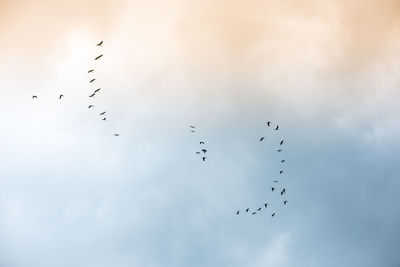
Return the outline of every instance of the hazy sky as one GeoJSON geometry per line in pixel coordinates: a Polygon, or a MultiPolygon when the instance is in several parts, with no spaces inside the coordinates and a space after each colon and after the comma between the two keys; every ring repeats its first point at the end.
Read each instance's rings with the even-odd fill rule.
{"type": "Polygon", "coordinates": [[[400,183],[398,161],[400,154],[400,37],[400,1],[356,0],[323,1],[311,0],[281,1],[174,0],[168,1],[27,1],[0,0],[0,162],[0,266],[15,267],[195,266],[352,267],[399,267],[400,183]],[[282,156],[286,159],[285,172],[277,188],[287,188],[288,205],[283,207],[280,196],[269,189],[282,166],[275,151],[281,139],[286,140],[282,156]],[[266,202],[272,206],[253,216],[235,216],[236,209],[255,208],[266,202]],[[205,140],[208,160],[204,163],[194,154],[205,140]],[[265,126],[267,121],[280,124],[280,132],[275,132],[265,126]],[[103,88],[93,100],[87,97],[98,87],[103,88]],[[108,122],[102,122],[98,113],[107,111],[108,122]],[[97,62],[92,59],[103,52],[105,56],[97,62]],[[196,125],[196,133],[190,133],[189,125],[196,125]],[[95,45],[101,40],[105,40],[102,49],[95,45]],[[92,76],[86,72],[91,68],[96,70],[92,76]],[[91,77],[97,78],[94,84],[88,84],[91,77]],[[261,136],[265,136],[264,143],[257,142],[261,136]],[[66,98],[57,100],[61,92],[66,98]]]}

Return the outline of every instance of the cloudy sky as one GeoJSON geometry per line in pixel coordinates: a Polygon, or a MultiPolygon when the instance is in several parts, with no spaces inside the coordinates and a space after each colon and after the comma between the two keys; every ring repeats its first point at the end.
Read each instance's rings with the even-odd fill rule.
{"type": "Polygon", "coordinates": [[[398,160],[400,156],[400,3],[396,0],[345,0],[333,1],[311,0],[246,0],[93,1],[0,0],[0,267],[26,267],[186,266],[356,267],[399,267],[400,179],[398,160]],[[234,215],[237,210],[256,209],[266,202],[271,205],[255,215],[234,215]],[[207,161],[203,163],[195,153],[200,148],[199,141],[206,141],[207,161]],[[277,189],[287,188],[284,198],[269,189],[278,178],[277,189]],[[280,125],[280,131],[275,132],[266,126],[267,121],[280,125]],[[275,153],[281,139],[286,141],[281,155],[275,153]],[[279,175],[282,157],[286,159],[284,175],[279,175]],[[102,122],[98,114],[107,110],[107,122],[102,122]],[[103,89],[92,99],[87,97],[98,87],[103,89]],[[190,133],[189,125],[196,125],[196,133],[190,133]],[[105,54],[101,60],[93,61],[98,54],[105,54]],[[104,40],[103,47],[95,47],[100,40],[104,40]],[[86,72],[91,68],[96,70],[91,76],[86,72]],[[266,136],[263,144],[258,141],[261,136],[266,136]],[[282,199],[290,201],[283,207],[282,199]],[[66,97],[59,102],[58,94],[66,97]]]}

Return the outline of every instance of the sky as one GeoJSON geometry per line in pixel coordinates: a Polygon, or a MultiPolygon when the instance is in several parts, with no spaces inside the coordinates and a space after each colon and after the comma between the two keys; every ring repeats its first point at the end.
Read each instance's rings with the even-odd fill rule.
{"type": "Polygon", "coordinates": [[[161,0],[138,1],[110,0],[61,1],[0,0],[0,162],[0,266],[12,267],[83,266],[87,267],[126,266],[205,266],[338,267],[399,266],[400,184],[398,161],[400,154],[400,63],[400,2],[388,0],[289,1],[161,0]],[[201,148],[199,141],[204,141],[208,159],[204,162],[194,153],[201,148]],[[255,210],[266,202],[271,205],[254,215],[245,215],[244,208],[255,210]],[[272,186],[288,190],[284,196],[270,190],[272,186]],[[267,120],[280,127],[279,132],[267,127],[267,120]],[[98,87],[103,89],[92,99],[87,97],[98,87]],[[281,139],[285,140],[281,155],[276,152],[281,139]],[[102,121],[98,114],[107,110],[107,122],[102,121]],[[197,131],[191,134],[189,125],[195,125],[197,131]],[[99,61],[93,61],[100,54],[105,54],[99,61]],[[103,39],[103,47],[95,46],[103,39]]]}

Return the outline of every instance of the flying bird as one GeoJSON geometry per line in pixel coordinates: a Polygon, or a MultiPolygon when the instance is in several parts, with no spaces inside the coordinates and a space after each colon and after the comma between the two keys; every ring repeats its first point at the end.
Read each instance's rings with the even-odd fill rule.
{"type": "Polygon", "coordinates": [[[93,60],[97,60],[100,59],[103,55],[104,54],[102,54],[98,56],[93,60]]]}
{"type": "Polygon", "coordinates": [[[195,133],[194,132],[196,131],[191,130],[191,132],[195,133]]]}
{"type": "Polygon", "coordinates": [[[284,141],[283,139],[281,142],[280,140],[280,145],[283,145],[284,141]]]}
{"type": "Polygon", "coordinates": [[[100,88],[97,89],[93,92],[96,93],[100,91],[102,89],[100,88]]]}
{"type": "Polygon", "coordinates": [[[106,117],[105,117],[101,120],[106,121],[106,117]]]}
{"type": "Polygon", "coordinates": [[[238,215],[239,215],[239,210],[235,213],[238,215]]]}
{"type": "Polygon", "coordinates": [[[247,208],[246,211],[247,213],[249,210],[249,208],[247,208]]]}
{"type": "Polygon", "coordinates": [[[202,141],[200,141],[200,144],[204,144],[204,142],[202,141]]]}
{"type": "Polygon", "coordinates": [[[283,150],[279,149],[278,148],[277,152],[281,152],[283,150]]]}
{"type": "Polygon", "coordinates": [[[202,157],[203,163],[207,158],[206,157],[202,157]]]}
{"type": "Polygon", "coordinates": [[[259,207],[261,208],[258,208],[258,212],[259,211],[263,208],[259,207]]]}
{"type": "Polygon", "coordinates": [[[264,137],[261,137],[260,140],[261,143],[264,139],[264,137]]]}
{"type": "Polygon", "coordinates": [[[91,69],[87,72],[89,73],[94,72],[94,69],[91,69]]]}
{"type": "Polygon", "coordinates": [[[96,79],[92,79],[91,81],[90,79],[90,83],[94,82],[96,79]]]}
{"type": "Polygon", "coordinates": [[[273,192],[275,188],[273,187],[271,189],[273,192]]]}
{"type": "Polygon", "coordinates": [[[279,130],[279,125],[277,125],[275,129],[275,130],[279,130]]]}
{"type": "Polygon", "coordinates": [[[37,97],[38,96],[34,95],[33,94],[32,99],[37,99],[37,97]]]}
{"type": "Polygon", "coordinates": [[[268,207],[268,203],[266,203],[264,205],[266,209],[268,207]]]}
{"type": "Polygon", "coordinates": [[[95,95],[95,93],[94,93],[89,96],[90,97],[94,97],[95,95]]]}
{"type": "Polygon", "coordinates": [[[105,115],[106,113],[106,111],[103,112],[98,115],[105,115]]]}
{"type": "Polygon", "coordinates": [[[281,195],[283,195],[286,191],[285,187],[281,192],[281,195]]]}
{"type": "Polygon", "coordinates": [[[65,96],[61,94],[59,97],[60,100],[61,98],[65,96]]]}
{"type": "Polygon", "coordinates": [[[274,213],[270,216],[273,217],[275,216],[275,213],[274,213]]]}
{"type": "Polygon", "coordinates": [[[205,149],[200,150],[204,153],[206,153],[208,151],[205,149]]]}
{"type": "Polygon", "coordinates": [[[191,125],[190,128],[194,128],[196,127],[191,125]]]}
{"type": "Polygon", "coordinates": [[[89,105],[88,107],[89,109],[95,106],[92,105],[89,105]]]}
{"type": "Polygon", "coordinates": [[[196,154],[200,154],[200,152],[196,152],[196,154]]]}
{"type": "Polygon", "coordinates": [[[283,172],[283,170],[281,170],[280,173],[281,175],[283,172]]]}
{"type": "Polygon", "coordinates": [[[286,200],[282,203],[284,203],[284,205],[286,205],[288,201],[286,200]]]}
{"type": "Polygon", "coordinates": [[[120,135],[116,133],[116,134],[113,135],[117,137],[120,135]]]}
{"type": "Polygon", "coordinates": [[[281,160],[281,163],[284,163],[285,161],[286,160],[281,160]]]}
{"type": "Polygon", "coordinates": [[[267,124],[268,127],[270,127],[271,121],[268,121],[267,124]]]}
{"type": "Polygon", "coordinates": [[[256,213],[257,212],[253,212],[252,215],[255,215],[256,213]]]}
{"type": "Polygon", "coordinates": [[[101,42],[96,45],[97,46],[102,46],[103,42],[102,40],[101,42]]]}
{"type": "Polygon", "coordinates": [[[278,183],[278,181],[276,180],[272,181],[275,183],[278,183]]]}

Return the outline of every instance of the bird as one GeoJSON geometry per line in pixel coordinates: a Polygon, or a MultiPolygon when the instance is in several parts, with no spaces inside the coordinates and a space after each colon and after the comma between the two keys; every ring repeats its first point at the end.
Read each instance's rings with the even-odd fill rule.
{"type": "Polygon", "coordinates": [[[92,105],[89,105],[88,107],[89,109],[95,106],[92,105]]]}
{"type": "Polygon", "coordinates": [[[92,79],[91,81],[90,79],[90,83],[94,82],[96,79],[92,79]]]}
{"type": "Polygon", "coordinates": [[[263,208],[259,207],[261,208],[258,208],[258,212],[259,211],[263,208]]]}
{"type": "Polygon", "coordinates": [[[98,56],[93,60],[97,60],[100,59],[103,55],[104,54],[102,54],[98,56]]]}
{"type": "Polygon", "coordinates": [[[206,157],[202,157],[203,163],[207,158],[206,157]]]}
{"type": "Polygon", "coordinates": [[[204,142],[202,141],[200,141],[200,144],[204,144],[204,142]]]}
{"type": "Polygon", "coordinates": [[[235,213],[238,215],[239,215],[239,210],[235,213]]]}
{"type": "Polygon", "coordinates": [[[261,143],[264,139],[264,137],[261,137],[260,140],[261,143]]]}
{"type": "Polygon", "coordinates": [[[271,121],[268,121],[267,124],[268,127],[270,127],[271,121]]]}
{"type": "Polygon", "coordinates": [[[281,142],[280,140],[280,145],[283,145],[284,141],[283,139],[281,142]]]}
{"type": "Polygon", "coordinates": [[[283,170],[281,170],[280,173],[281,175],[283,172],[283,170]]]}
{"type": "Polygon", "coordinates": [[[281,163],[284,163],[285,161],[286,160],[281,160],[281,163]]]}
{"type": "Polygon", "coordinates": [[[65,96],[61,94],[59,97],[60,100],[61,98],[65,96]]]}
{"type": "Polygon", "coordinates": [[[279,130],[279,125],[277,125],[275,129],[275,130],[279,130]]]}
{"type": "Polygon", "coordinates": [[[190,128],[194,128],[196,127],[191,125],[190,128]]]}
{"type": "Polygon", "coordinates": [[[272,181],[275,183],[278,183],[278,181],[276,180],[272,181]]]}
{"type": "Polygon", "coordinates": [[[273,192],[275,188],[273,187],[271,189],[273,192]]]}
{"type": "Polygon", "coordinates": [[[101,42],[96,45],[97,46],[102,46],[103,42],[102,40],[101,42]]]}
{"type": "Polygon", "coordinates": [[[285,187],[281,192],[281,195],[283,195],[286,191],[285,187]]]}
{"type": "Polygon", "coordinates": [[[257,212],[253,212],[252,215],[255,215],[256,213],[257,212]]]}
{"type": "Polygon", "coordinates": [[[200,154],[200,152],[196,152],[196,154],[200,154]]]}
{"type": "Polygon", "coordinates": [[[270,216],[273,217],[275,216],[275,213],[274,213],[270,216]]]}
{"type": "Polygon", "coordinates": [[[93,93],[93,94],[88,97],[94,97],[95,95],[95,93],[93,93]]]}
{"type": "Polygon", "coordinates": [[[277,152],[281,152],[283,150],[279,149],[278,148],[277,152]]]}
{"type": "Polygon", "coordinates": [[[286,200],[282,203],[284,203],[284,205],[286,205],[288,201],[286,200]]]}
{"type": "Polygon", "coordinates": [[[196,131],[191,130],[191,132],[195,133],[194,132],[196,131]]]}
{"type": "Polygon", "coordinates": [[[94,69],[91,69],[87,72],[89,73],[94,72],[94,69]]]}
{"type": "Polygon", "coordinates": [[[249,208],[247,208],[246,211],[247,213],[249,210],[249,208]]]}
{"type": "Polygon", "coordinates": [[[98,115],[105,115],[106,113],[106,111],[103,112],[98,115]]]}
{"type": "Polygon", "coordinates": [[[106,121],[106,117],[105,117],[101,120],[106,121]]]}
{"type": "Polygon", "coordinates": [[[264,205],[266,209],[268,207],[268,203],[266,203],[264,205]]]}
{"type": "Polygon", "coordinates": [[[100,91],[102,89],[100,88],[97,89],[93,92],[96,93],[100,91]]]}
{"type": "Polygon", "coordinates": [[[37,97],[38,96],[34,95],[33,94],[32,99],[37,99],[37,97]]]}
{"type": "Polygon", "coordinates": [[[116,134],[113,135],[117,137],[120,135],[116,133],[116,134]]]}
{"type": "Polygon", "coordinates": [[[208,151],[205,149],[200,150],[204,153],[206,153],[208,151]]]}

